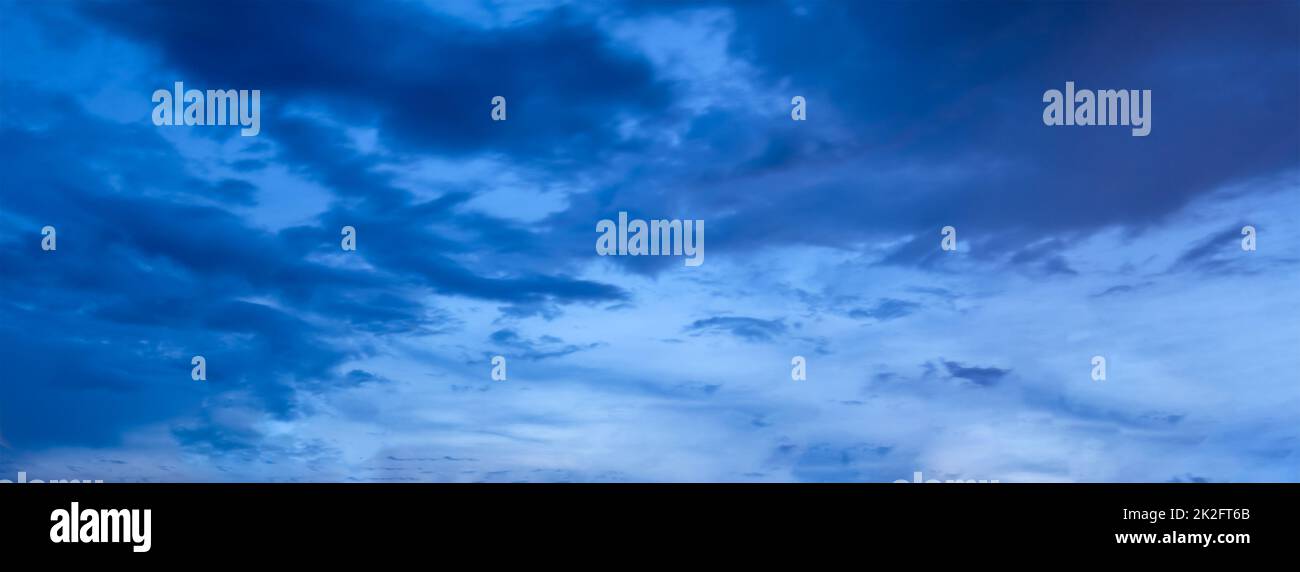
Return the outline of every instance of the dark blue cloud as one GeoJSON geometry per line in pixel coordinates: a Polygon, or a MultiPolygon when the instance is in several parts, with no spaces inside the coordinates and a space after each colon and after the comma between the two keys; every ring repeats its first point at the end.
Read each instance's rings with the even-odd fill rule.
{"type": "MultiPolygon", "coordinates": [[[[0,329],[8,371],[23,384],[3,384],[3,434],[14,446],[112,444],[126,429],[196,411],[208,391],[250,390],[254,405],[281,418],[295,414],[294,391],[361,385],[372,378],[336,371],[346,360],[367,354],[366,345],[343,348],[331,340],[349,329],[378,333],[440,331],[444,318],[426,308],[410,287],[424,285],[449,294],[517,302],[548,301],[559,303],[621,299],[625,294],[611,286],[534,271],[515,277],[485,277],[432,252],[467,251],[468,244],[439,239],[412,221],[455,217],[446,210],[454,200],[413,204],[399,216],[325,214],[349,220],[361,228],[364,249],[381,273],[346,270],[307,261],[311,254],[337,249],[337,226],[293,227],[275,234],[252,226],[231,211],[203,204],[188,189],[221,190],[228,182],[209,183],[185,174],[182,159],[149,128],[115,125],[90,115],[66,98],[29,93],[5,103],[55,118],[38,129],[6,122],[1,128],[0,147],[9,160],[3,173],[6,190],[37,189],[41,192],[6,192],[0,205],[6,214],[26,223],[4,228],[0,261],[11,279],[3,282],[5,328],[0,329]],[[205,355],[210,366],[206,385],[188,380],[191,355],[205,355]],[[47,223],[59,229],[57,252],[41,252],[39,228],[47,223]],[[56,410],[83,419],[84,423],[44,427],[56,410]],[[105,183],[114,179],[150,192],[117,193],[105,183]],[[284,308],[243,300],[248,297],[275,297],[284,308]],[[134,142],[130,145],[95,146],[124,137],[134,142]],[[330,317],[328,321],[302,319],[303,313],[330,317]],[[105,161],[84,161],[88,148],[105,161]],[[434,246],[428,251],[410,249],[410,244],[434,246]]],[[[188,437],[225,435],[223,427],[183,432],[188,437]]],[[[463,224],[491,229],[490,221],[471,216],[463,224]]],[[[513,238],[495,231],[499,241],[526,243],[525,232],[513,238]]]]}
{"type": "Polygon", "coordinates": [[[1181,271],[1196,270],[1206,272],[1221,272],[1239,262],[1239,257],[1231,256],[1242,253],[1241,244],[1242,239],[1241,230],[1245,224],[1240,224],[1202,238],[1185,250],[1174,262],[1169,271],[1181,271]]]}
{"type": "Polygon", "coordinates": [[[804,447],[785,445],[778,447],[773,460],[780,463],[790,463],[794,474],[801,480],[815,482],[848,482],[870,480],[884,480],[874,476],[884,472],[881,468],[897,463],[889,457],[894,448],[890,446],[867,443],[842,444],[838,443],[814,443],[804,447]]]}
{"type": "Polygon", "coordinates": [[[567,344],[560,338],[548,335],[543,335],[536,339],[526,338],[510,328],[494,331],[489,337],[491,342],[513,357],[518,357],[529,360],[538,360],[565,356],[582,351],[598,347],[600,343],[591,343],[583,345],[567,344]]]}
{"type": "Polygon", "coordinates": [[[1047,275],[1078,275],[1076,271],[1071,268],[1063,256],[1059,254],[1067,245],[1061,239],[1050,239],[1028,245],[1011,255],[1010,264],[1028,268],[1032,271],[1047,275]]]}
{"type": "MultiPolygon", "coordinates": [[[[637,142],[623,140],[616,132],[620,118],[662,112],[671,100],[667,85],[656,80],[648,63],[639,55],[621,50],[590,22],[570,10],[556,10],[507,28],[485,30],[407,3],[358,4],[341,2],[275,3],[240,0],[222,3],[221,9],[190,3],[153,3],[124,10],[111,3],[84,4],[84,13],[96,21],[158,49],[185,77],[159,69],[154,75],[161,87],[186,78],[195,86],[249,86],[263,90],[270,109],[296,99],[326,104],[339,118],[379,126],[386,140],[401,148],[456,154],[492,150],[520,156],[544,156],[560,160],[589,161],[609,146],[635,148],[637,142]],[[507,97],[508,121],[485,121],[491,109],[490,100],[498,95],[507,97]]],[[[279,137],[287,127],[275,118],[262,125],[268,136],[279,137]]]]}
{"type": "Polygon", "coordinates": [[[963,380],[982,387],[990,387],[997,384],[1009,374],[1011,370],[994,367],[984,367],[968,366],[952,361],[943,360],[943,364],[949,375],[953,378],[963,380]]]}
{"type": "Polygon", "coordinates": [[[787,328],[783,320],[767,320],[750,317],[743,317],[723,316],[697,320],[686,327],[685,331],[696,335],[708,333],[726,333],[750,342],[765,342],[770,341],[786,332],[787,328]]]}
{"type": "Polygon", "coordinates": [[[907,316],[920,309],[921,305],[914,302],[890,298],[884,298],[877,301],[875,307],[865,308],[860,308],[852,310],[849,315],[854,318],[870,318],[882,321],[887,321],[907,316]]]}
{"type": "MultiPolygon", "coordinates": [[[[828,2],[796,6],[788,3],[743,3],[732,7],[738,24],[730,45],[731,55],[759,68],[768,89],[780,84],[786,93],[767,108],[710,112],[694,120],[692,150],[705,159],[693,165],[692,182],[732,179],[755,169],[788,174],[778,183],[717,184],[691,200],[697,212],[709,215],[713,252],[792,242],[832,245],[899,234],[919,234],[916,250],[891,257],[895,262],[928,265],[941,260],[930,236],[953,224],[973,238],[1007,234],[1006,244],[1063,232],[1091,232],[1117,224],[1141,230],[1220,186],[1295,168],[1300,151],[1300,71],[1295,64],[1297,6],[1292,3],[1170,5],[1113,3],[943,3],[921,7],[898,3],[828,2]],[[1083,87],[1153,89],[1153,133],[1147,137],[1131,137],[1125,128],[1048,128],[1041,123],[1043,91],[1062,88],[1067,80],[1083,87]],[[809,121],[795,128],[785,115],[790,94],[809,97],[809,121]]],[[[660,199],[639,189],[619,196],[618,203],[644,204],[660,199]]],[[[1072,270],[1064,260],[1046,259],[1039,271],[1068,276],[1072,270]]]]}

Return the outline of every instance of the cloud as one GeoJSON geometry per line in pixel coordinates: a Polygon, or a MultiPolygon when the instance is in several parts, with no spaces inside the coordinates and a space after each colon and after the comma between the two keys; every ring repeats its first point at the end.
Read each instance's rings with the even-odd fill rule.
{"type": "MultiPolygon", "coordinates": [[[[490,150],[528,157],[589,161],[607,146],[635,146],[637,142],[618,133],[619,120],[663,111],[671,103],[669,86],[657,82],[646,60],[619,48],[580,14],[560,8],[507,26],[487,29],[410,4],[367,5],[340,3],[281,5],[239,0],[225,3],[220,11],[189,4],[154,4],[123,10],[106,3],[87,3],[81,12],[98,23],[154,47],[187,76],[191,85],[242,86],[264,90],[268,110],[295,100],[320,103],[348,122],[375,122],[388,144],[411,150],[458,154],[490,150]],[[484,121],[492,108],[489,101],[500,94],[508,99],[508,121],[484,121]],[[226,37],[240,38],[233,47],[226,37]],[[300,24],[285,28],[287,20],[300,24]]],[[[275,139],[282,133],[277,113],[262,128],[275,139]]],[[[174,77],[158,72],[159,86],[170,85],[174,77]]]]}
{"type": "Polygon", "coordinates": [[[1300,281],[1290,214],[1300,208],[1296,7],[1288,4],[1194,5],[952,3],[940,10],[876,3],[575,4],[553,7],[314,2],[305,5],[236,1],[215,10],[202,4],[18,3],[6,10],[0,96],[0,354],[0,468],[130,481],[891,481],[912,476],[1020,481],[1292,480],[1295,351],[1300,333],[1290,322],[1300,281]],[[1153,133],[1139,139],[1120,129],[1049,128],[1041,124],[1041,93],[1071,80],[1088,87],[1153,89],[1153,133]],[[262,134],[242,139],[233,130],[152,126],[148,94],[177,80],[190,87],[262,89],[262,134]],[[622,211],[641,217],[705,219],[709,262],[691,269],[668,257],[596,257],[594,223],[622,211]],[[509,356],[511,380],[490,383],[485,356],[509,356]],[[1258,252],[1242,253],[1238,228],[1248,222],[1261,230],[1258,252]],[[1088,357],[1109,357],[1108,383],[1090,380],[1088,357]],[[790,380],[790,355],[808,356],[807,382],[790,380]],[[790,121],[790,97],[808,97],[808,122],[790,121]],[[939,228],[958,228],[959,251],[941,252],[939,228]],[[490,121],[491,96],[508,97],[509,120],[490,121]],[[208,381],[190,380],[190,356],[208,358],[208,381]],[[39,250],[42,226],[58,227],[58,251],[39,250]],[[357,229],[357,251],[339,249],[341,226],[357,229]]]}
{"type": "Polygon", "coordinates": [[[874,307],[862,309],[862,308],[852,310],[849,315],[854,318],[870,318],[882,321],[886,321],[904,317],[913,313],[920,309],[921,305],[910,301],[888,298],[884,298],[877,301],[874,307]]]}
{"type": "Polygon", "coordinates": [[[566,356],[574,353],[599,347],[600,343],[592,343],[584,345],[565,344],[563,340],[554,336],[544,335],[536,339],[525,338],[515,331],[510,329],[502,329],[492,333],[489,340],[498,347],[510,352],[510,355],[529,360],[539,360],[566,356]]]}
{"type": "Polygon", "coordinates": [[[766,320],[749,317],[714,317],[695,321],[684,329],[694,335],[710,333],[727,333],[748,342],[767,342],[786,332],[787,328],[782,320],[766,320]]]}
{"type": "Polygon", "coordinates": [[[1059,253],[1065,248],[1065,242],[1059,239],[1049,239],[1028,245],[1014,253],[1009,260],[1012,265],[1028,268],[1045,275],[1060,275],[1073,276],[1078,274],[1059,253]]]}
{"type": "Polygon", "coordinates": [[[1181,271],[1196,270],[1212,272],[1217,271],[1222,271],[1233,262],[1227,254],[1241,253],[1241,238],[1240,229],[1245,225],[1238,225],[1234,228],[1217,232],[1206,236],[1186,250],[1176,259],[1169,271],[1181,271]]]}
{"type": "Polygon", "coordinates": [[[1009,374],[1011,370],[992,367],[982,367],[966,366],[958,362],[942,360],[942,363],[949,375],[953,378],[964,380],[981,387],[990,387],[999,383],[1009,374]]]}

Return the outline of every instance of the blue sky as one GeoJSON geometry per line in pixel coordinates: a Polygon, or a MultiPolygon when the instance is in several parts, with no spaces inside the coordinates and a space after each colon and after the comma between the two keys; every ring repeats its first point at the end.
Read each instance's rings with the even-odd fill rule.
{"type": "Polygon", "coordinates": [[[1300,5],[1295,2],[1185,3],[565,2],[0,2],[0,478],[90,478],[108,481],[889,481],[913,477],[1015,481],[1300,481],[1300,5]],[[676,257],[597,257],[595,224],[623,210],[635,217],[705,220],[707,262],[688,268],[676,257]],[[1134,138],[1125,127],[1045,127],[1042,94],[1070,81],[1085,89],[1152,89],[1152,133],[1134,138]],[[179,81],[194,89],[261,89],[261,133],[241,138],[236,128],[153,125],[151,93],[179,81]],[[959,251],[940,251],[940,228],[957,228],[959,251]],[[206,356],[208,381],[190,380],[191,355],[206,356]],[[492,355],[508,358],[508,381],[490,380],[492,355]],[[340,251],[340,227],[357,228],[357,252],[340,251]],[[508,121],[492,122],[490,98],[508,98],[508,121]],[[807,357],[808,380],[791,381],[791,357],[807,357]],[[791,97],[807,98],[807,121],[791,121],[791,97]],[[1240,249],[1242,226],[1258,229],[1257,251],[1240,249]],[[40,250],[43,226],[57,227],[57,251],[40,250]],[[1091,357],[1107,358],[1107,380],[1093,381],[1091,357]]]}

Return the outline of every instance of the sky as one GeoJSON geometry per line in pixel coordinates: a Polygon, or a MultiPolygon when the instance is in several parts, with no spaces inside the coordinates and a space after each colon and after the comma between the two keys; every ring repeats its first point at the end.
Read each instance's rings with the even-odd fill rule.
{"type": "Polygon", "coordinates": [[[1300,2],[1274,2],[412,2],[91,2],[0,0],[0,478],[165,482],[882,482],[913,478],[1013,482],[1299,482],[1300,472],[1300,2]],[[705,221],[705,263],[687,267],[680,256],[598,256],[596,225],[623,212],[631,218],[705,221]],[[260,90],[260,133],[245,137],[233,126],[154,125],[152,93],[178,82],[190,89],[260,90]],[[1150,134],[1134,137],[1127,126],[1046,126],[1045,91],[1076,88],[1150,90],[1150,134]],[[943,250],[941,228],[955,229],[956,251],[943,250]],[[355,228],[355,251],[341,248],[343,226],[355,228]],[[493,120],[494,96],[506,98],[506,120],[493,120]],[[205,358],[205,380],[193,380],[192,356],[205,358]],[[505,380],[493,379],[493,356],[505,358],[505,380]],[[56,228],[55,249],[43,249],[43,227],[56,228]],[[1254,228],[1255,250],[1243,249],[1244,227],[1254,228]],[[792,374],[794,357],[804,358],[806,380],[792,374]],[[803,120],[794,119],[793,97],[804,97],[803,120]]]}

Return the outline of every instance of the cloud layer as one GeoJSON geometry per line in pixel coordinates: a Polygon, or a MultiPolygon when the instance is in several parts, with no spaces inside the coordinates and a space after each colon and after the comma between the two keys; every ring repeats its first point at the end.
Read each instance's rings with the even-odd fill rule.
{"type": "Polygon", "coordinates": [[[0,27],[0,472],[115,481],[887,481],[911,477],[1048,481],[1300,481],[1299,385],[1300,237],[1300,11],[1294,3],[1158,4],[767,2],[677,4],[287,3],[50,3],[3,0],[0,27]],[[623,210],[633,217],[706,220],[708,261],[695,269],[668,257],[597,257],[595,224],[623,210]],[[154,127],[150,94],[179,80],[196,89],[261,89],[263,117],[257,138],[214,127],[154,127]],[[1044,127],[1041,95],[1070,81],[1092,89],[1152,89],[1152,134],[1131,138],[1126,128],[1044,127]],[[507,96],[509,120],[491,122],[489,100],[507,96]],[[493,355],[509,359],[507,382],[489,378],[493,355]],[[808,121],[790,121],[790,98],[806,97],[808,121]],[[192,355],[207,358],[207,382],[190,380],[192,355]],[[958,229],[958,251],[939,249],[942,227],[958,229]],[[339,249],[341,227],[357,229],[357,251],[339,249]],[[40,250],[43,226],[57,227],[57,251],[40,250]],[[807,358],[807,381],[791,380],[791,357],[807,358]],[[1240,249],[1244,225],[1258,229],[1258,250],[1240,249]],[[1107,380],[1092,380],[1092,356],[1107,358],[1107,380]]]}

